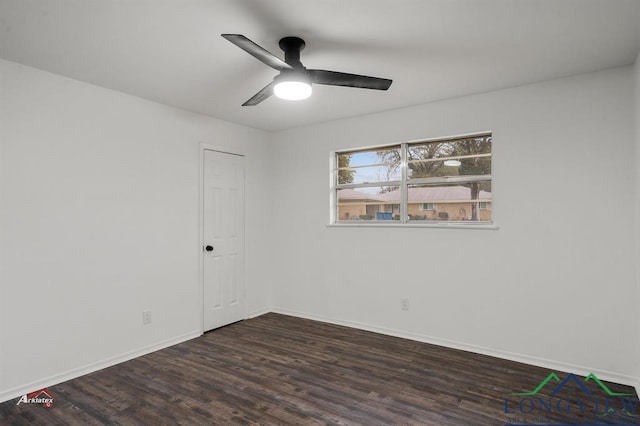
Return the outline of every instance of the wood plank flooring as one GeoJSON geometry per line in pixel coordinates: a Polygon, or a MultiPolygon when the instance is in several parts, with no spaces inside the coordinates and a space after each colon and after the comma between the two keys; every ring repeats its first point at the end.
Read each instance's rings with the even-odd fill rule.
{"type": "MultiPolygon", "coordinates": [[[[17,404],[18,399],[0,404],[0,424],[85,425],[119,424],[124,425],[233,425],[237,424],[292,425],[494,425],[517,424],[640,424],[636,395],[632,388],[609,383],[604,384],[613,393],[634,393],[624,398],[607,394],[592,380],[585,382],[583,377],[568,381],[561,394],[551,395],[561,381],[554,379],[534,396],[513,396],[515,392],[530,392],[550,374],[549,370],[481,355],[278,314],[268,314],[219,329],[187,342],[48,388],[55,400],[51,409],[35,404],[17,404]]],[[[560,380],[569,377],[567,373],[557,372],[560,380]]]]}

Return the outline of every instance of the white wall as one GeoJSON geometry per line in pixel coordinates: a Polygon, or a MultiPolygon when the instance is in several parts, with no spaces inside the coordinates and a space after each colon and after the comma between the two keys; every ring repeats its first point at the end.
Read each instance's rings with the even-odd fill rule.
{"type": "Polygon", "coordinates": [[[0,310],[0,401],[30,390],[199,334],[200,326],[198,267],[199,246],[198,227],[199,143],[207,143],[247,152],[246,223],[246,246],[248,309],[251,314],[268,310],[270,291],[270,264],[263,254],[269,250],[269,221],[264,206],[269,200],[269,134],[175,109],[5,61],[0,61],[0,236],[1,281],[0,310]],[[142,326],[142,310],[152,310],[152,325],[142,326]]]}
{"type": "Polygon", "coordinates": [[[274,306],[276,310],[455,346],[577,372],[594,371],[605,377],[628,382],[640,375],[638,363],[639,310],[635,272],[634,199],[633,68],[627,67],[392,111],[276,133],[276,202],[283,210],[276,223],[281,243],[275,265],[274,306]],[[329,216],[329,151],[475,132],[494,131],[494,218],[500,230],[338,228],[326,226],[329,216]],[[400,311],[400,297],[410,298],[410,312],[400,311]]]}

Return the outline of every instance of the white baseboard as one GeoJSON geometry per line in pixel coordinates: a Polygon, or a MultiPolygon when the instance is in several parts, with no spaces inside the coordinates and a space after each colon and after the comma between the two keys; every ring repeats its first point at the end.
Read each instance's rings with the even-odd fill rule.
{"type": "Polygon", "coordinates": [[[72,379],[118,364],[165,348],[203,335],[200,331],[194,331],[176,337],[152,344],[130,352],[93,363],[55,375],[4,391],[0,395],[0,403],[13,399],[33,391],[53,386],[72,379]]]}
{"type": "Polygon", "coordinates": [[[602,380],[635,387],[636,391],[640,396],[640,378],[573,364],[494,349],[435,337],[406,332],[398,330],[361,323],[327,317],[276,307],[271,312],[324,322],[402,338],[475,353],[536,366],[560,372],[571,373],[586,376],[592,373],[602,380]]]}
{"type": "Polygon", "coordinates": [[[252,311],[248,313],[246,319],[250,319],[253,318],[272,312],[272,309],[265,307],[252,311]]]}

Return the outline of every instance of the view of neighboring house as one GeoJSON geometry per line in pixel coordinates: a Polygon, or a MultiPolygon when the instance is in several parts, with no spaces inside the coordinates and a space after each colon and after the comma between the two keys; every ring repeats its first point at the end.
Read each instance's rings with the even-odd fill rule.
{"type": "MultiPolygon", "coordinates": [[[[408,189],[408,213],[410,220],[459,221],[472,220],[473,203],[478,213],[477,221],[491,221],[491,192],[481,190],[477,200],[471,200],[471,189],[464,186],[433,186],[431,187],[417,187],[408,189]]],[[[338,220],[399,220],[401,191],[397,189],[381,194],[369,194],[351,189],[342,189],[337,191],[338,205],[338,220]]]]}

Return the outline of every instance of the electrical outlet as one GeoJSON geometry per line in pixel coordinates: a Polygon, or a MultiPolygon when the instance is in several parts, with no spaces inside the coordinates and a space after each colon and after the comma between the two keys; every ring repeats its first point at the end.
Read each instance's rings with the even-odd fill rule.
{"type": "Polygon", "coordinates": [[[401,305],[401,309],[404,311],[409,311],[409,299],[407,298],[402,298],[400,299],[401,305]]]}
{"type": "Polygon", "coordinates": [[[151,311],[143,311],[142,316],[143,323],[144,325],[149,324],[152,322],[151,315],[151,311]]]}

